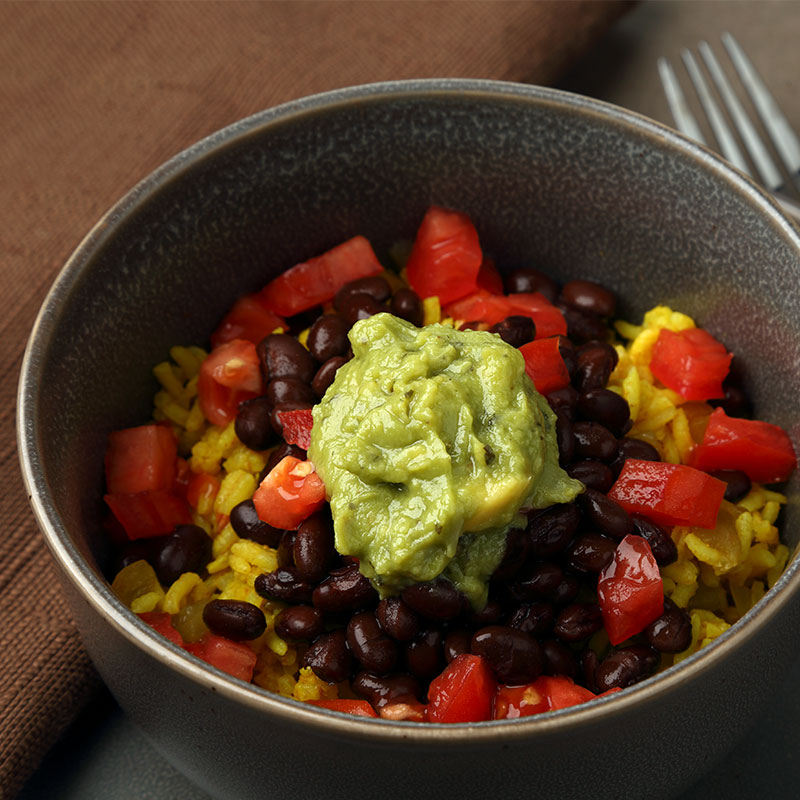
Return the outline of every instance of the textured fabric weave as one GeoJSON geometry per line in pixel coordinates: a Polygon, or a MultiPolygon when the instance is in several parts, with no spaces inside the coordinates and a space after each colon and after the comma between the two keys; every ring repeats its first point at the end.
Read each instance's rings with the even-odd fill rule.
{"type": "Polygon", "coordinates": [[[549,84],[629,6],[625,1],[567,2],[162,2],[0,3],[0,295],[4,301],[0,320],[0,462],[3,479],[0,514],[0,798],[10,798],[99,686],[64,604],[53,563],[36,528],[19,475],[14,436],[15,391],[24,345],[38,308],[60,265],[102,212],[158,164],[210,132],[271,105],[311,93],[364,82],[417,77],[475,77],[549,84]]]}

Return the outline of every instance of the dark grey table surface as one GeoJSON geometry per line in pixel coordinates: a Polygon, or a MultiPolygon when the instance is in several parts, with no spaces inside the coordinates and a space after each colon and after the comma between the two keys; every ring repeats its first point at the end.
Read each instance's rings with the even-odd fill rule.
{"type": "MultiPolygon", "coordinates": [[[[680,50],[706,38],[718,55],[723,54],[718,35],[728,29],[750,54],[793,127],[800,129],[800,2],[764,0],[756,2],[729,2],[725,0],[685,2],[651,0],[640,5],[616,25],[606,39],[563,80],[561,87],[612,102],[666,123],[672,122],[657,76],[656,59],[663,54],[680,69],[680,50]]],[[[125,716],[109,695],[105,695],[76,722],[25,786],[18,800],[62,799],[67,800],[162,800],[203,800],[209,796],[171,767],[125,716]]],[[[709,773],[682,795],[682,800],[722,797],[733,800],[755,797],[795,798],[800,792],[800,662],[786,675],[786,681],[743,740],[717,765],[709,765],[709,773]]]]}

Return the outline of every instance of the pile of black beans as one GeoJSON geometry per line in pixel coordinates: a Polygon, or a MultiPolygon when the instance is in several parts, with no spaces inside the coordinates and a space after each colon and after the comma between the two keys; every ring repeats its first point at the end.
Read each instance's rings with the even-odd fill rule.
{"type": "MultiPolygon", "coordinates": [[[[233,508],[230,521],[238,535],[278,549],[280,568],[255,579],[257,593],[289,604],[276,619],[276,633],[300,647],[302,663],[328,682],[350,681],[353,691],[379,709],[387,704],[414,700],[425,701],[428,684],[459,654],[471,652],[484,657],[501,683],[526,684],[542,674],[567,676],[594,692],[632,685],[654,672],[661,654],[683,651],[692,640],[689,615],[665,598],[664,613],[629,643],[597,653],[587,645],[604,624],[596,598],[597,574],[612,561],[617,543],[630,532],[646,538],[660,566],[676,560],[676,548],[667,531],[643,516],[631,515],[606,495],[627,458],[659,460],[658,452],[649,444],[625,436],[632,426],[627,401],[605,387],[617,361],[617,352],[607,343],[617,301],[613,293],[594,282],[575,280],[561,286],[536,269],[519,269],[505,276],[506,293],[541,292],[564,313],[568,334],[559,338],[559,347],[571,377],[571,385],[546,397],[557,417],[557,437],[561,466],[587,487],[575,502],[531,513],[526,527],[509,532],[505,556],[492,578],[487,606],[476,613],[456,587],[442,578],[409,587],[398,596],[380,599],[354,559],[335,552],[332,520],[327,507],[304,521],[296,531],[280,531],[260,520],[250,499],[233,508]]],[[[242,403],[234,426],[241,442],[256,450],[273,449],[264,474],[288,454],[304,459],[305,451],[284,442],[278,411],[312,407],[324,394],[339,367],[351,357],[347,333],[356,321],[386,310],[419,326],[422,322],[422,301],[406,287],[393,293],[385,278],[371,277],[349,283],[334,298],[335,313],[304,315],[293,322],[293,331],[310,326],[306,349],[290,334],[270,334],[257,347],[265,383],[265,395],[242,403]]],[[[213,632],[238,640],[254,639],[263,632],[263,613],[251,604],[217,600],[207,605],[203,620],[213,632]]],[[[180,573],[179,554],[197,566],[192,548],[183,545],[200,537],[185,532],[165,538],[166,555],[154,557],[167,577],[180,573]]],[[[491,329],[517,348],[536,338],[535,324],[525,316],[510,316],[491,329]]],[[[728,476],[731,498],[746,491],[740,476],[728,476]]],[[[730,389],[730,403],[748,404],[740,389],[730,389]]],[[[468,320],[462,328],[479,326],[468,320]]]]}

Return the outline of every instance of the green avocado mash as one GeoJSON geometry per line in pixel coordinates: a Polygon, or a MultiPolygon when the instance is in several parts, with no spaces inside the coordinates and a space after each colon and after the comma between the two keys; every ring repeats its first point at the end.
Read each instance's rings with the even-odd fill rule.
{"type": "Polygon", "coordinates": [[[513,524],[525,526],[519,512],[570,501],[584,488],[559,468],[554,414],[525,373],[523,356],[496,334],[431,325],[420,329],[385,312],[355,323],[349,335],[354,357],[341,368],[314,413],[309,456],[324,481],[332,510],[337,551],[360,559],[360,568],[383,597],[395,594],[411,584],[444,575],[466,594],[476,609],[485,606],[488,580],[503,556],[506,532],[513,524]]]}

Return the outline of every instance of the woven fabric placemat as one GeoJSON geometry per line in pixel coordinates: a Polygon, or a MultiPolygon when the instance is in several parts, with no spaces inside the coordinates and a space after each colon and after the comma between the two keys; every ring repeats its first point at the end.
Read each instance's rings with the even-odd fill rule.
{"type": "Polygon", "coordinates": [[[308,94],[363,82],[419,77],[476,77],[551,84],[631,4],[621,0],[565,2],[3,2],[0,7],[0,296],[4,299],[0,321],[0,463],[4,490],[0,495],[0,798],[12,798],[49,748],[96,692],[100,684],[82,647],[59,588],[57,570],[36,527],[19,473],[14,432],[15,394],[24,345],[38,309],[61,264],[103,211],[160,163],[207,134],[268,106],[308,94]]]}

